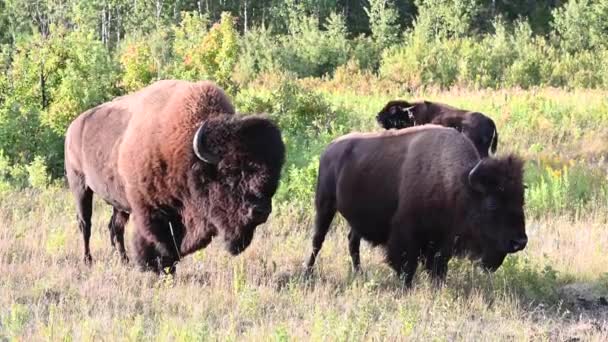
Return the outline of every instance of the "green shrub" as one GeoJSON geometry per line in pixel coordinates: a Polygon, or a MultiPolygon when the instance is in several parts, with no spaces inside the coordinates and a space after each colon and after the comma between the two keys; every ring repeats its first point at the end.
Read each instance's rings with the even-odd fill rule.
{"type": "Polygon", "coordinates": [[[28,181],[31,187],[38,189],[45,189],[49,184],[51,180],[48,174],[47,168],[44,160],[45,159],[37,155],[32,162],[27,166],[26,165],[26,170],[28,174],[28,181]]]}
{"type": "Polygon", "coordinates": [[[280,62],[281,68],[296,73],[299,77],[322,76],[333,72],[337,66],[345,64],[351,56],[351,47],[347,35],[347,30],[344,17],[337,14],[331,14],[324,26],[325,30],[320,29],[316,18],[309,16],[297,16],[290,22],[290,35],[281,37],[280,62]]]}
{"type": "Polygon", "coordinates": [[[527,212],[537,217],[552,214],[563,214],[578,215],[590,205],[604,197],[608,190],[603,176],[596,171],[587,168],[572,161],[569,165],[564,165],[555,167],[547,164],[530,163],[526,170],[526,181],[528,188],[526,192],[526,204],[527,212]]]}
{"type": "Polygon", "coordinates": [[[572,53],[590,49],[596,49],[607,47],[608,31],[608,1],[602,0],[570,0],[565,4],[552,12],[553,18],[553,25],[555,32],[559,38],[559,44],[566,50],[572,53]]]}
{"type": "Polygon", "coordinates": [[[271,30],[265,27],[257,27],[246,32],[242,37],[240,41],[240,52],[239,59],[235,68],[234,77],[236,82],[243,86],[253,79],[261,73],[276,70],[280,70],[280,61],[281,45],[277,38],[273,36],[271,30]]]}
{"type": "Polygon", "coordinates": [[[475,31],[474,22],[482,9],[478,0],[415,0],[418,7],[418,16],[415,21],[415,31],[419,34],[421,39],[428,40],[463,37],[471,34],[475,31]]]}
{"type": "Polygon", "coordinates": [[[368,17],[373,39],[380,49],[383,49],[396,43],[398,39],[399,28],[398,19],[398,13],[393,2],[385,0],[369,0],[369,7],[364,8],[368,17]]]}

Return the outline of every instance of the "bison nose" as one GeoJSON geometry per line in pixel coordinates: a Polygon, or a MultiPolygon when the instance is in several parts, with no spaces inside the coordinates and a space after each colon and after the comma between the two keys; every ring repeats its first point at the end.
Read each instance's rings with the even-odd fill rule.
{"type": "Polygon", "coordinates": [[[528,240],[527,237],[522,237],[524,238],[515,239],[510,241],[510,245],[512,252],[516,252],[524,249],[527,244],[528,240]]]}
{"type": "Polygon", "coordinates": [[[270,206],[256,206],[250,209],[250,215],[252,219],[256,223],[264,223],[267,219],[271,211],[271,210],[270,206]]]}

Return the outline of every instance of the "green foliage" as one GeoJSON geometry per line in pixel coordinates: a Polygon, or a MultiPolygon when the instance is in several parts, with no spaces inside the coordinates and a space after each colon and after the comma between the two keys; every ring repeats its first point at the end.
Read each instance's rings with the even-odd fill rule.
{"type": "Polygon", "coordinates": [[[369,19],[370,27],[374,41],[382,48],[390,46],[397,42],[400,29],[398,22],[398,13],[392,1],[388,0],[369,0],[369,7],[364,8],[369,19]]]}
{"type": "Polygon", "coordinates": [[[239,60],[235,68],[234,79],[240,84],[245,84],[253,80],[257,75],[274,70],[280,70],[280,46],[277,42],[277,38],[273,36],[272,32],[267,27],[257,27],[245,33],[240,40],[240,53],[239,60]]]}
{"type": "Polygon", "coordinates": [[[48,94],[50,99],[48,109],[41,113],[41,122],[59,135],[63,135],[71,121],[80,113],[108,99],[114,95],[114,91],[116,76],[116,66],[113,62],[110,55],[101,43],[95,39],[92,32],[73,31],[69,33],[58,32],[52,36],[51,40],[48,44],[48,63],[47,70],[52,70],[55,86],[49,89],[48,94]]]}
{"type": "Polygon", "coordinates": [[[608,188],[601,174],[571,162],[571,164],[558,167],[553,167],[549,165],[539,166],[535,164],[531,164],[526,171],[528,187],[526,194],[526,206],[529,213],[536,216],[569,212],[576,215],[584,211],[590,205],[594,205],[596,201],[600,201],[608,192],[608,188]]]}
{"type": "Polygon", "coordinates": [[[207,17],[203,17],[199,16],[194,13],[183,13],[181,23],[173,27],[174,40],[173,45],[174,56],[171,74],[178,78],[189,80],[195,80],[199,78],[200,72],[197,61],[201,59],[200,52],[200,45],[208,31],[207,27],[209,23],[207,17]]]}
{"type": "Polygon", "coordinates": [[[345,64],[350,56],[350,43],[347,38],[346,24],[343,16],[331,13],[325,24],[325,30],[321,30],[316,18],[295,13],[291,22],[290,35],[280,37],[281,47],[279,56],[282,69],[293,72],[301,77],[314,76],[321,76],[333,72],[337,66],[345,64]]]}
{"type": "Polygon", "coordinates": [[[51,179],[50,179],[44,159],[40,156],[36,156],[32,162],[26,168],[28,175],[28,181],[32,188],[39,189],[45,189],[49,184],[51,179]]]}
{"type": "Polygon", "coordinates": [[[569,0],[563,6],[558,8],[553,11],[553,24],[561,46],[571,53],[583,50],[603,48],[607,47],[608,31],[608,1],[604,0],[569,0]]]}
{"type": "Polygon", "coordinates": [[[529,258],[516,255],[512,255],[507,257],[498,271],[496,277],[503,287],[508,288],[518,293],[520,297],[527,298],[538,298],[548,302],[556,302],[558,298],[557,290],[560,284],[557,271],[549,265],[540,266],[532,263],[529,258]]]}
{"type": "Polygon", "coordinates": [[[421,39],[447,38],[462,37],[475,33],[473,22],[482,10],[478,0],[415,0],[418,7],[418,16],[414,25],[416,33],[421,35],[421,39]]]}
{"type": "Polygon", "coordinates": [[[144,39],[134,39],[124,43],[119,59],[122,69],[121,87],[127,92],[131,92],[137,90],[150,83],[159,72],[156,65],[152,60],[152,55],[151,48],[144,39]]]}
{"type": "Polygon", "coordinates": [[[0,338],[5,339],[11,339],[18,340],[24,328],[27,323],[31,318],[31,314],[26,305],[17,303],[13,303],[8,309],[8,313],[3,317],[1,317],[0,324],[3,328],[0,333],[0,338]]]}
{"type": "Polygon", "coordinates": [[[228,13],[222,13],[221,22],[213,26],[203,40],[201,46],[201,53],[199,62],[202,68],[202,74],[214,80],[221,86],[225,88],[230,92],[234,91],[234,85],[231,80],[231,75],[235,66],[237,61],[238,43],[238,39],[233,17],[228,13]]]}

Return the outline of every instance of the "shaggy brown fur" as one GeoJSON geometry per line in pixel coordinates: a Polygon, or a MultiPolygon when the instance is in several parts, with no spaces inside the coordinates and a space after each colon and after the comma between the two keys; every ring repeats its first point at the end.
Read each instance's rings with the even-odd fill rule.
{"type": "Polygon", "coordinates": [[[458,109],[445,104],[426,101],[416,102],[398,101],[389,101],[385,106],[378,114],[376,118],[379,124],[386,129],[399,129],[424,124],[430,123],[454,128],[461,132],[473,142],[481,157],[487,157],[490,151],[495,154],[498,141],[498,134],[494,122],[489,118],[481,113],[458,109]]]}
{"type": "Polygon", "coordinates": [[[410,285],[420,257],[426,261],[426,267],[436,279],[444,279],[448,261],[455,254],[470,254],[474,258],[480,258],[484,266],[492,270],[498,268],[506,255],[523,249],[527,243],[523,206],[522,161],[514,156],[481,159],[470,141],[453,129],[431,125],[369,134],[353,134],[337,139],[329,145],[321,157],[320,162],[315,204],[316,208],[315,231],[312,244],[313,250],[307,264],[309,269],[313,266],[336,210],[347,220],[351,228],[349,235],[349,249],[355,270],[360,268],[359,246],[361,238],[386,249],[388,264],[399,273],[406,273],[405,283],[410,285]]]}
{"type": "Polygon", "coordinates": [[[210,82],[191,82],[167,80],[157,82],[137,92],[98,106],[80,115],[69,127],[65,141],[66,171],[69,185],[76,198],[79,226],[84,235],[85,262],[91,262],[89,243],[92,193],[95,193],[115,208],[109,226],[113,242],[117,242],[122,256],[126,259],[123,242],[124,227],[130,215],[136,224],[134,245],[138,262],[145,267],[157,270],[173,265],[179,258],[207,245],[215,235],[222,234],[231,253],[238,254],[250,244],[256,226],[264,222],[271,211],[271,199],[277,187],[284,158],[284,146],[278,128],[267,119],[255,116],[242,118],[234,115],[234,108],[222,90],[210,82]],[[199,159],[193,150],[193,139],[200,127],[201,139],[195,144],[218,160],[211,163],[199,159]],[[175,243],[170,233],[170,227],[174,229],[175,243]]]}

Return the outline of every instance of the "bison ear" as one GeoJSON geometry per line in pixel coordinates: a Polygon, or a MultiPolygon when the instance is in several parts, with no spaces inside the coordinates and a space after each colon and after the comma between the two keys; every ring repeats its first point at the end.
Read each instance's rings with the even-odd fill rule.
{"type": "Polygon", "coordinates": [[[199,159],[206,163],[214,165],[218,164],[220,160],[220,157],[211,151],[207,143],[207,135],[209,131],[206,122],[197,129],[197,130],[194,136],[193,143],[193,148],[194,152],[199,159]]]}

